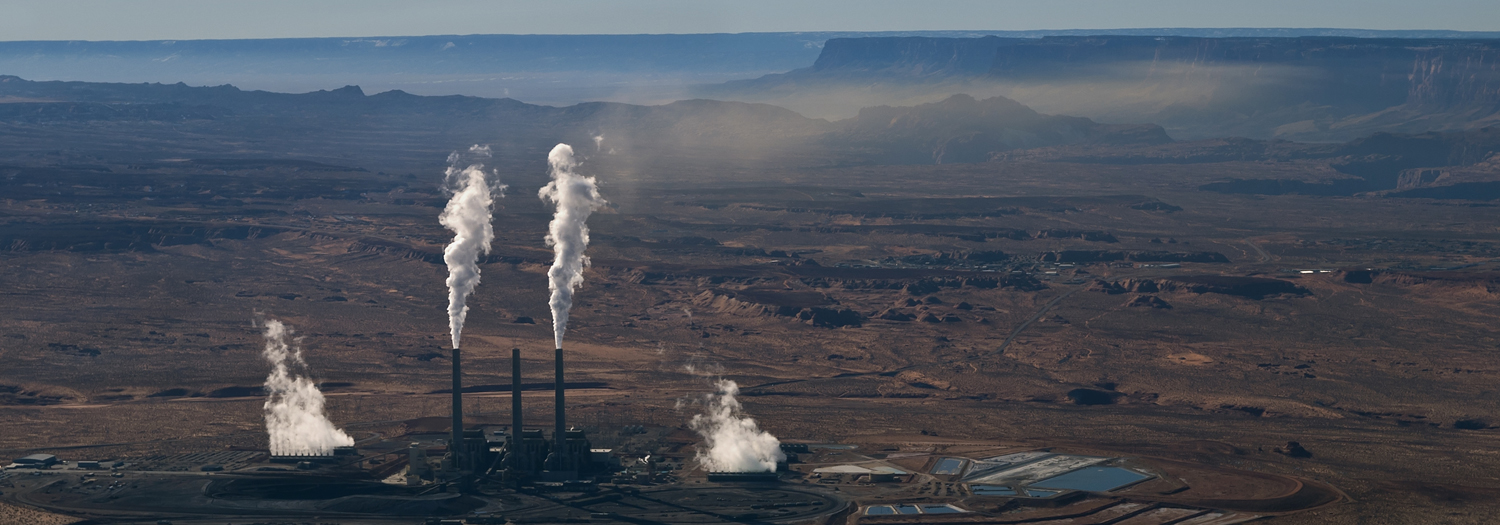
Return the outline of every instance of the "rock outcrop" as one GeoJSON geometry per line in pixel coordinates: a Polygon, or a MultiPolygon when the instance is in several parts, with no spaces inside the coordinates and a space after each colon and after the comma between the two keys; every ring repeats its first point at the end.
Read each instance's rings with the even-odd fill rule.
{"type": "Polygon", "coordinates": [[[814,326],[834,328],[861,326],[865,319],[863,315],[851,309],[836,307],[837,302],[817,292],[790,292],[759,290],[716,290],[705,291],[693,297],[694,305],[727,314],[752,317],[767,316],[798,319],[814,326]]]}

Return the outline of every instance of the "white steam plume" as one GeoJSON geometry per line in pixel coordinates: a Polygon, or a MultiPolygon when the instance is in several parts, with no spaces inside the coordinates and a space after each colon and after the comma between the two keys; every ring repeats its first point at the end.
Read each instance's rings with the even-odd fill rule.
{"type": "Polygon", "coordinates": [[[721,379],[717,383],[717,394],[708,395],[705,404],[707,413],[694,416],[688,425],[705,439],[705,445],[698,448],[696,460],[709,472],[774,472],[778,462],[785,461],[786,457],[780,448],[780,442],[776,437],[759,429],[754,420],[742,414],[741,406],[735,397],[738,393],[738,386],[734,381],[721,379]]]}
{"type": "MultiPolygon", "coordinates": [[[[452,197],[439,218],[440,223],[455,234],[453,240],[445,249],[444,259],[449,271],[448,279],[450,331],[453,348],[459,348],[462,330],[468,309],[466,300],[480,281],[479,255],[489,253],[494,235],[492,222],[493,191],[502,197],[505,186],[496,182],[493,187],[486,182],[482,164],[475,163],[460,169],[461,161],[466,157],[456,152],[449,156],[450,167],[446,171],[445,190],[452,192],[452,197]]],[[[489,147],[476,145],[468,150],[472,156],[490,157],[489,147]]]]}
{"type": "Polygon", "coordinates": [[[324,397],[307,375],[296,372],[306,368],[297,339],[291,339],[292,331],[279,321],[273,319],[265,322],[264,335],[266,342],[263,354],[273,368],[264,385],[269,397],[263,406],[269,439],[269,448],[272,455],[331,455],[335,446],[353,446],[354,440],[331,423],[324,414],[324,397]]]}
{"type": "Polygon", "coordinates": [[[556,211],[544,242],[554,248],[554,262],[549,271],[550,304],[553,316],[556,348],[561,348],[572,303],[573,291],[583,283],[583,269],[589,265],[589,260],[583,253],[589,241],[586,221],[591,214],[605,204],[598,192],[595,178],[578,175],[573,170],[577,165],[572,147],[566,144],[559,144],[550,151],[548,159],[552,181],[540,190],[539,197],[556,205],[556,211]]]}

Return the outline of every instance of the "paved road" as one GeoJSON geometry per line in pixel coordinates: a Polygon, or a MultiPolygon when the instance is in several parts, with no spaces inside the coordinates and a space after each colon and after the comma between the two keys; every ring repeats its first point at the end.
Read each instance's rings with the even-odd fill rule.
{"type": "Polygon", "coordinates": [[[1271,257],[1268,253],[1252,240],[1247,239],[1245,242],[1260,255],[1259,262],[1263,263],[1271,261],[1271,257]]]}

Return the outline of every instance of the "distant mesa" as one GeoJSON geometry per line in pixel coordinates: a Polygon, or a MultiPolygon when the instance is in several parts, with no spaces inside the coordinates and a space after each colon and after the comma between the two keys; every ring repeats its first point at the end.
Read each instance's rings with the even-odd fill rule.
{"type": "Polygon", "coordinates": [[[822,293],[759,289],[732,290],[716,289],[703,292],[693,297],[693,305],[732,315],[777,317],[796,319],[818,327],[832,328],[861,326],[865,320],[865,316],[851,309],[835,307],[839,303],[822,293]]]}
{"type": "Polygon", "coordinates": [[[1289,441],[1284,445],[1276,448],[1275,452],[1294,458],[1311,458],[1313,454],[1303,447],[1300,442],[1294,441],[1289,441]]]}
{"type": "MultiPolygon", "coordinates": [[[[204,120],[231,127],[269,117],[328,119],[357,122],[371,114],[394,115],[412,126],[499,120],[509,122],[495,142],[539,146],[544,143],[581,138],[604,126],[632,139],[636,148],[715,147],[729,155],[764,155],[766,151],[803,151],[810,145],[820,146],[825,153],[860,163],[941,164],[983,162],[1010,150],[1081,144],[1146,145],[1171,142],[1165,130],[1153,124],[1103,124],[1086,118],[1045,115],[1004,96],[980,99],[960,93],[938,102],[905,107],[879,106],[867,108],[854,118],[833,122],[804,116],[784,108],[766,104],[697,99],[650,107],[593,101],[563,108],[525,104],[514,100],[467,97],[422,97],[394,92],[366,96],[358,87],[298,94],[245,91],[230,86],[208,87],[14,80],[0,84],[0,96],[52,101],[0,104],[0,120],[39,124],[96,119],[146,122],[204,120]]],[[[297,159],[202,159],[188,161],[190,166],[225,171],[260,169],[323,171],[356,171],[360,169],[297,159]]]]}
{"type": "Polygon", "coordinates": [[[215,398],[249,397],[262,396],[267,395],[264,386],[231,386],[213,390],[207,393],[206,397],[215,398]]]}
{"type": "Polygon", "coordinates": [[[1123,395],[1117,392],[1083,388],[1077,388],[1067,392],[1066,395],[1074,404],[1087,406],[1115,404],[1118,397],[1123,395]]]}
{"type": "Polygon", "coordinates": [[[1156,125],[1105,125],[1081,118],[1043,115],[1011,99],[996,97],[980,100],[959,93],[939,102],[909,107],[875,107],[862,109],[855,118],[837,123],[838,128],[823,139],[825,144],[861,150],[866,157],[879,162],[902,164],[941,164],[987,162],[996,153],[1012,150],[1072,144],[1126,144],[1147,145],[1171,142],[1165,131],[1156,125]]]}
{"type": "Polygon", "coordinates": [[[1378,133],[1342,144],[1328,145],[1276,145],[1254,156],[1260,160],[1325,159],[1343,178],[1322,180],[1272,179],[1232,179],[1201,185],[1201,190],[1225,193],[1274,195],[1291,194],[1322,196],[1347,196],[1365,193],[1392,198],[1415,198],[1489,200],[1500,199],[1500,126],[1466,130],[1412,134],[1378,133]]]}
{"type": "Polygon", "coordinates": [[[1455,421],[1452,426],[1457,429],[1470,430],[1481,430],[1493,428],[1488,422],[1482,419],[1474,418],[1468,418],[1455,421]]]}
{"type": "Polygon", "coordinates": [[[915,320],[916,316],[910,313],[898,309],[892,308],[881,312],[878,316],[879,319],[892,321],[905,322],[915,320]]]}
{"type": "Polygon", "coordinates": [[[828,39],[813,67],[715,86],[704,91],[705,96],[769,102],[833,119],[858,109],[933,91],[1005,93],[1038,110],[1120,122],[1156,122],[1180,138],[1236,136],[1324,142],[1346,140],[1380,131],[1404,132],[1462,128],[1494,119],[1500,94],[1492,88],[1500,75],[1491,65],[1500,50],[1500,40],[1474,38],[1352,38],[1347,36],[1239,37],[1099,35],[1058,35],[1029,38],[870,37],[828,39]]]}
{"type": "Polygon", "coordinates": [[[1158,297],[1149,295],[1135,296],[1133,299],[1126,303],[1126,307],[1149,307],[1155,309],[1170,309],[1174,307],[1158,297]]]}
{"type": "Polygon", "coordinates": [[[147,397],[152,398],[183,397],[203,397],[203,393],[183,388],[171,388],[148,395],[147,397]]]}
{"type": "Polygon", "coordinates": [[[1258,300],[1281,295],[1296,297],[1311,295],[1310,291],[1289,281],[1268,278],[1213,275],[1189,275],[1158,279],[1128,279],[1116,281],[1097,280],[1090,286],[1093,290],[1109,294],[1139,293],[1148,294],[1178,291],[1199,294],[1209,293],[1244,297],[1258,300]]]}

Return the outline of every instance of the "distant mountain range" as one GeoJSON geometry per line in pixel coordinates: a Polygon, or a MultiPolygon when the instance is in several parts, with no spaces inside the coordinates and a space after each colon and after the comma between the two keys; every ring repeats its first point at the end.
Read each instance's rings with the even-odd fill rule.
{"type": "Polygon", "coordinates": [[[700,96],[778,104],[810,115],[837,118],[874,104],[910,104],[940,100],[957,92],[980,96],[1002,95],[1046,112],[1075,114],[1110,122],[1151,122],[1161,124],[1177,138],[1236,136],[1319,141],[1346,140],[1380,131],[1412,133],[1475,128],[1500,123],[1500,39],[1422,39],[1307,37],[1060,36],[1039,38],[985,38],[894,37],[830,39],[812,67],[702,89],[700,96]]]}
{"type": "Polygon", "coordinates": [[[290,151],[319,151],[309,159],[336,161],[340,144],[355,140],[397,142],[380,153],[422,152],[405,158],[432,163],[453,148],[472,143],[491,144],[500,151],[543,151],[559,141],[585,146],[599,140],[596,153],[616,151],[623,156],[671,155],[674,150],[711,148],[716,156],[739,158],[808,153],[820,162],[921,164],[986,161],[995,153],[1016,149],[1079,144],[1160,144],[1171,140],[1158,125],[1103,125],[1084,118],[1042,115],[1014,101],[998,97],[985,100],[959,95],[939,103],[900,108],[877,107],[840,122],[809,118],[783,108],[762,104],[689,99],[655,106],[592,102],[563,107],[533,105],[514,100],[456,96],[425,97],[394,90],[369,96],[358,86],[299,94],[241,90],[233,86],[193,87],[182,84],[136,84],[36,81],[0,75],[0,122],[14,125],[9,131],[30,135],[58,132],[74,134],[69,148],[103,147],[76,134],[111,133],[107,146],[150,156],[151,149],[119,142],[119,134],[153,136],[166,140],[213,138],[204,154],[231,152],[284,159],[290,151]],[[140,127],[138,132],[89,125],[103,122],[140,127]]]}
{"type": "Polygon", "coordinates": [[[184,82],[190,85],[235,85],[243,88],[284,92],[308,92],[355,84],[375,93],[396,89],[420,95],[462,95],[515,98],[532,103],[560,105],[599,100],[655,104],[685,98],[685,86],[751,78],[808,67],[818,58],[828,40],[879,37],[977,38],[987,36],[1032,40],[1047,36],[1118,35],[1216,37],[1274,37],[1329,36],[1372,38],[1500,38],[1500,32],[1394,31],[1331,29],[1158,28],[1154,29],[1007,31],[825,32],[661,35],[459,35],[237,40],[136,41],[0,41],[0,73],[33,79],[105,82],[184,82]]]}
{"type": "MultiPolygon", "coordinates": [[[[822,162],[941,163],[986,161],[1006,151],[1066,145],[1158,145],[1177,139],[1236,137],[1339,143],[1376,134],[1458,133],[1500,124],[1500,39],[1476,39],[1472,33],[1280,30],[1130,30],[1134,35],[1079,35],[1091,31],[862,34],[788,33],[725,35],[442,36],[398,38],[246,40],[167,42],[0,42],[0,68],[89,69],[96,76],[196,74],[210,79],[238,74],[265,84],[287,79],[377,78],[371,93],[353,86],[295,94],[171,83],[38,82],[0,75],[0,120],[25,125],[111,121],[143,126],[180,122],[219,138],[220,146],[203,141],[204,153],[230,146],[337,160],[337,148],[319,135],[337,131],[349,136],[402,129],[414,137],[378,154],[415,160],[466,142],[541,150],[560,140],[584,145],[603,135],[616,150],[662,152],[685,147],[716,148],[727,156],[761,157],[799,151],[822,162]],[[419,90],[454,90],[472,72],[476,86],[514,85],[561,101],[596,94],[651,101],[651,105],[598,101],[552,106],[520,101],[526,97],[424,96],[419,90]],[[419,92],[389,89],[392,83],[415,86],[419,92]]],[[[1389,188],[1402,176],[1407,186],[1424,181],[1391,171],[1360,191],[1389,188]]]]}

